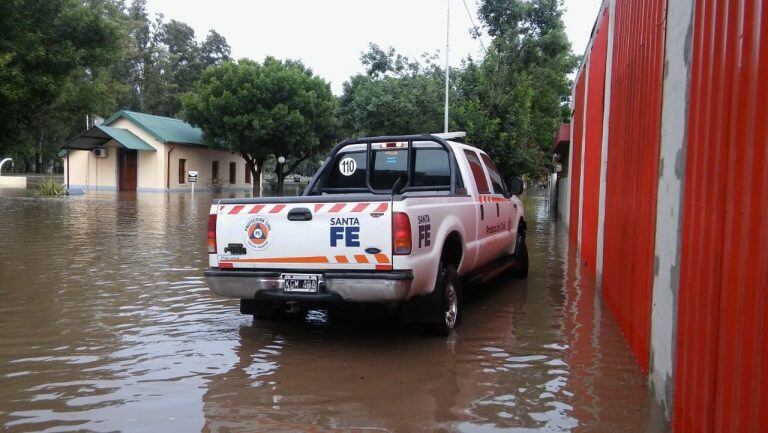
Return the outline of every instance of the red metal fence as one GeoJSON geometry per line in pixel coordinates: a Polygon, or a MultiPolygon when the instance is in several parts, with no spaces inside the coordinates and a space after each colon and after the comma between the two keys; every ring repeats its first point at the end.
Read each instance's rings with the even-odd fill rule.
{"type": "Polygon", "coordinates": [[[581,73],[575,88],[573,122],[573,138],[569,151],[573,153],[569,171],[570,181],[570,195],[569,218],[570,238],[572,242],[576,243],[578,235],[579,213],[579,203],[581,167],[581,146],[583,130],[584,102],[585,98],[585,73],[581,73]]]}
{"type": "Polygon", "coordinates": [[[587,90],[587,104],[585,136],[583,196],[581,225],[582,229],[581,244],[581,259],[592,272],[596,272],[598,218],[602,149],[605,86],[607,45],[608,44],[609,18],[608,9],[605,9],[598,22],[588,63],[585,69],[589,71],[587,90]]]}
{"type": "Polygon", "coordinates": [[[658,175],[661,98],[663,71],[664,23],[666,0],[628,0],[616,2],[611,91],[603,256],[603,293],[643,370],[647,371],[648,365],[654,255],[655,220],[658,175]]]}
{"type": "Polygon", "coordinates": [[[768,432],[768,262],[768,111],[766,107],[768,67],[768,0],[697,0],[695,5],[692,76],[685,180],[673,423],[676,432],[768,432]]]}

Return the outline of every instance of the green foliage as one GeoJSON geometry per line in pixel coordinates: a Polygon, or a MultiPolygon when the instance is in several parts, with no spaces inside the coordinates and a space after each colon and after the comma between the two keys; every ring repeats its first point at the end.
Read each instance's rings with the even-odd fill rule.
{"type": "Polygon", "coordinates": [[[62,183],[57,180],[53,178],[46,178],[36,185],[35,190],[36,194],[42,196],[61,196],[66,194],[66,187],[62,183]]]}
{"type": "Polygon", "coordinates": [[[488,115],[497,118],[503,123],[502,131],[486,142],[487,150],[499,161],[500,169],[508,174],[529,174],[536,176],[544,174],[548,167],[552,138],[559,125],[564,119],[571,86],[568,75],[578,64],[578,59],[572,53],[562,20],[562,5],[560,0],[485,0],[480,7],[479,12],[487,30],[494,38],[481,67],[486,79],[483,98],[488,115]]]}
{"type": "Polygon", "coordinates": [[[20,170],[42,172],[51,170],[59,147],[73,136],[83,131],[86,116],[92,114],[107,116],[121,108],[172,116],[180,111],[180,95],[191,90],[205,68],[229,60],[230,48],[220,34],[212,31],[199,43],[191,27],[177,21],[164,22],[162,15],[151,19],[146,11],[146,0],[134,0],[127,8],[122,0],[9,0],[0,2],[0,131],[0,156],[14,156],[20,170]]]}
{"type": "MultiPolygon", "coordinates": [[[[254,179],[258,179],[264,163],[269,156],[287,158],[287,170],[278,164],[276,172],[281,187],[286,174],[290,173],[298,164],[328,145],[337,138],[336,101],[331,92],[328,84],[299,62],[291,61],[280,61],[268,56],[263,63],[243,59],[236,63],[230,62],[206,69],[193,91],[182,98],[183,108],[182,117],[203,130],[206,141],[213,146],[223,146],[242,155],[246,160],[254,179]]],[[[254,182],[254,194],[258,186],[254,182]]]]}
{"type": "Polygon", "coordinates": [[[435,57],[425,57],[425,65],[398,54],[391,48],[385,52],[377,44],[371,44],[368,52],[362,55],[361,61],[368,72],[351,77],[344,85],[341,101],[340,117],[345,136],[368,136],[435,132],[442,129],[443,111],[444,76],[442,70],[435,65],[435,57]]]}
{"type": "MultiPolygon", "coordinates": [[[[568,117],[567,105],[571,84],[567,76],[578,65],[578,58],[573,56],[563,27],[561,2],[557,0],[484,0],[478,10],[486,29],[493,39],[483,59],[477,62],[470,58],[464,61],[461,68],[451,70],[450,129],[468,131],[468,142],[487,150],[506,177],[525,174],[539,176],[547,171],[552,138],[561,121],[568,117]]],[[[392,48],[386,51],[371,43],[368,51],[360,57],[367,73],[354,76],[344,86],[340,114],[343,130],[349,136],[434,132],[443,130],[444,69],[439,66],[437,56],[425,57],[422,64],[397,54],[392,48]]]]}
{"type": "Polygon", "coordinates": [[[107,8],[99,3],[86,4],[77,0],[52,0],[48,1],[8,0],[0,3],[0,131],[0,155],[37,156],[34,161],[41,166],[45,147],[49,154],[56,152],[47,145],[54,139],[59,139],[59,131],[67,126],[71,119],[70,115],[79,108],[91,108],[92,99],[84,98],[80,101],[80,107],[72,107],[70,96],[77,91],[87,94],[95,91],[104,84],[102,69],[114,62],[119,53],[120,33],[117,25],[105,17],[108,13],[107,8]]]}

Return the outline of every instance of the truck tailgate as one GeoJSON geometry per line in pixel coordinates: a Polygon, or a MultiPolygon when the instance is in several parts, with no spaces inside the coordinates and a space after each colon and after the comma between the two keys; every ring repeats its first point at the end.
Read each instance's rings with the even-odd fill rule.
{"type": "Polygon", "coordinates": [[[216,248],[219,267],[223,269],[278,269],[351,270],[392,270],[391,201],[320,202],[314,203],[310,201],[288,203],[222,204],[214,205],[216,216],[216,248]]]}

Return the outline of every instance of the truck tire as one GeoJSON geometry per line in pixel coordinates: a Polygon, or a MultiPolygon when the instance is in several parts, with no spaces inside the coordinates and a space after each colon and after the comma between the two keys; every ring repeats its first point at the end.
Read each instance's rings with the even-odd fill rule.
{"type": "Polygon", "coordinates": [[[455,268],[451,265],[445,265],[441,264],[435,288],[435,295],[432,300],[437,304],[434,309],[440,312],[435,322],[430,325],[430,329],[435,335],[444,336],[448,335],[460,323],[462,316],[462,301],[460,281],[455,268]]]}
{"type": "Polygon", "coordinates": [[[254,319],[267,320],[275,319],[279,317],[281,311],[278,305],[274,301],[270,301],[247,299],[241,299],[240,308],[241,314],[252,315],[254,319]]]}
{"type": "Polygon", "coordinates": [[[515,263],[511,269],[511,275],[515,278],[526,278],[528,274],[529,266],[528,252],[527,250],[525,232],[518,233],[515,249],[513,256],[515,263]]]}

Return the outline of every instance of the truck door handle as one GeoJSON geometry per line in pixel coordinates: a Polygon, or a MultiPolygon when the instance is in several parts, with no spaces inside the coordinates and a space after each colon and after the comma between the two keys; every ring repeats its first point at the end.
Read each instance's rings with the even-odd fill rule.
{"type": "Polygon", "coordinates": [[[496,203],[497,217],[501,216],[500,215],[500,207],[499,203],[496,203]]]}
{"type": "Polygon", "coordinates": [[[484,219],[484,205],[481,204],[481,216],[480,214],[481,218],[481,221],[485,220],[484,219]]]}
{"type": "Polygon", "coordinates": [[[312,214],[309,209],[305,208],[295,208],[288,212],[288,221],[308,221],[312,220],[312,214]]]}

